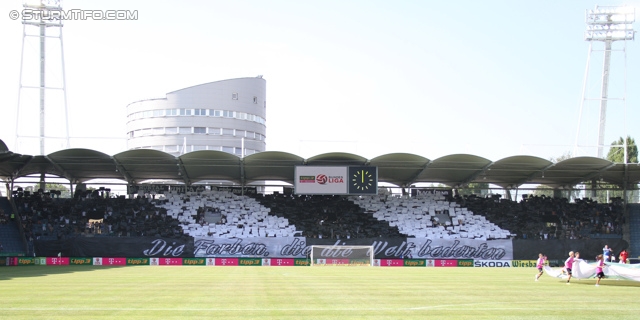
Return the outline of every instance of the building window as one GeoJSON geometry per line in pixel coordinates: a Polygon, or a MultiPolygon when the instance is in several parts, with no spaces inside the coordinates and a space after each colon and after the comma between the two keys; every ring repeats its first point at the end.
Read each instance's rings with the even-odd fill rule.
{"type": "Polygon", "coordinates": [[[245,131],[243,130],[236,130],[235,133],[236,136],[239,137],[245,137],[245,131]]]}
{"type": "Polygon", "coordinates": [[[179,127],[179,134],[191,134],[192,132],[192,128],[190,127],[179,127]]]}
{"type": "Polygon", "coordinates": [[[220,110],[212,110],[211,112],[210,110],[210,115],[217,117],[221,117],[222,113],[222,111],[220,110]]]}
{"type": "Polygon", "coordinates": [[[253,103],[256,104],[258,103],[258,99],[255,95],[253,98],[253,103]]]}
{"type": "Polygon", "coordinates": [[[183,116],[188,116],[192,115],[192,111],[194,110],[190,109],[180,109],[180,115],[183,116]]]}
{"type": "Polygon", "coordinates": [[[162,135],[164,132],[164,128],[162,127],[156,127],[158,128],[153,128],[151,134],[154,135],[162,135]]]}
{"type": "Polygon", "coordinates": [[[222,131],[222,135],[231,136],[235,135],[234,134],[234,129],[229,129],[223,128],[222,131]]]}
{"type": "Polygon", "coordinates": [[[194,127],[194,129],[193,133],[196,134],[206,134],[206,127],[194,127]]]}
{"type": "Polygon", "coordinates": [[[208,133],[211,135],[218,135],[222,134],[220,132],[220,128],[215,128],[211,127],[209,128],[208,129],[208,133]]]}
{"type": "Polygon", "coordinates": [[[207,109],[194,109],[194,115],[199,116],[206,116],[207,114],[207,109]]]}
{"type": "Polygon", "coordinates": [[[232,93],[232,100],[238,100],[238,93],[232,93]]]}
{"type": "Polygon", "coordinates": [[[224,110],[223,113],[223,117],[228,118],[233,118],[234,116],[234,111],[224,110]]]}
{"type": "Polygon", "coordinates": [[[155,117],[159,117],[164,116],[164,110],[154,110],[153,112],[153,116],[155,117]]]}
{"type": "Polygon", "coordinates": [[[195,151],[206,150],[206,146],[198,145],[194,145],[193,147],[193,151],[195,151]]]}
{"type": "Polygon", "coordinates": [[[166,109],[165,111],[165,115],[168,116],[174,116],[178,114],[178,110],[176,109],[166,109]]]}
{"type": "Polygon", "coordinates": [[[236,148],[232,147],[223,146],[222,149],[223,152],[225,152],[229,153],[234,154],[234,149],[236,148]]]}
{"type": "Polygon", "coordinates": [[[178,131],[177,127],[166,127],[165,130],[165,134],[177,134],[178,132],[178,131]]]}

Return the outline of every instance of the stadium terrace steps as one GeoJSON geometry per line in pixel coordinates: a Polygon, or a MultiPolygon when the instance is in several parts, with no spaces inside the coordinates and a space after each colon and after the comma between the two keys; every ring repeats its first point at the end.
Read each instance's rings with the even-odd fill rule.
{"type": "MultiPolygon", "coordinates": [[[[21,237],[19,231],[18,227],[14,221],[8,221],[8,223],[0,223],[0,242],[3,246],[3,250],[0,254],[13,253],[24,253],[23,245],[21,237]]],[[[2,197],[0,200],[0,209],[2,209],[6,215],[8,220],[12,212],[11,205],[6,198],[2,197]]]]}
{"type": "Polygon", "coordinates": [[[630,222],[629,220],[630,240],[630,257],[640,257],[640,204],[628,204],[629,212],[629,216],[630,222]]]}
{"type": "Polygon", "coordinates": [[[12,222],[0,225],[0,242],[3,246],[3,250],[0,254],[5,253],[24,253],[22,242],[19,231],[16,225],[12,222]]]}

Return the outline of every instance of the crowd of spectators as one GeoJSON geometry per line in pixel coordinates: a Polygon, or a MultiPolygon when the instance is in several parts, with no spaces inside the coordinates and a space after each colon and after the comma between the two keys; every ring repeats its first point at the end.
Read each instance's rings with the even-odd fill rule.
{"type": "Polygon", "coordinates": [[[74,198],[59,199],[46,192],[39,191],[32,193],[16,192],[13,198],[16,204],[26,239],[32,241],[36,239],[57,240],[82,236],[88,237],[97,236],[155,236],[180,238],[184,236],[177,220],[167,217],[166,210],[157,207],[147,198],[126,199],[122,197],[111,197],[103,192],[90,191],[77,193],[74,198]]]}
{"type": "MultiPolygon", "coordinates": [[[[18,190],[13,196],[27,240],[44,239],[49,240],[79,237],[114,236],[121,237],[150,236],[172,238],[187,238],[179,221],[168,215],[166,209],[155,205],[165,200],[142,197],[131,199],[110,196],[107,192],[99,190],[79,192],[72,198],[59,198],[54,194],[41,191],[29,193],[18,190]]],[[[543,196],[525,196],[520,202],[504,199],[495,195],[486,197],[466,196],[457,196],[452,199],[461,207],[480,215],[501,228],[508,230],[519,239],[585,239],[606,236],[621,236],[624,222],[622,199],[615,198],[605,205],[589,199],[578,199],[572,204],[565,198],[555,198],[543,196]]],[[[285,218],[308,238],[343,239],[389,237],[404,237],[396,227],[380,221],[346,197],[325,195],[297,195],[276,193],[256,196],[261,205],[270,209],[270,215],[285,218]]],[[[199,208],[195,217],[198,223],[204,223],[205,208],[199,208]]],[[[220,216],[218,223],[225,223],[225,217],[210,207],[206,213],[220,216]]],[[[0,224],[9,222],[7,214],[0,210],[0,224]]]]}
{"type": "Polygon", "coordinates": [[[9,222],[9,215],[6,214],[4,210],[5,209],[0,208],[0,224],[8,224],[9,222]]]}
{"type": "Polygon", "coordinates": [[[508,229],[520,239],[586,239],[607,236],[612,237],[621,236],[624,217],[623,201],[619,198],[613,198],[610,203],[602,204],[590,199],[576,199],[574,203],[570,203],[567,198],[557,198],[542,196],[526,196],[519,202],[501,198],[495,195],[487,197],[470,196],[455,196],[456,202],[477,214],[485,215],[487,219],[504,229],[508,229]]]}
{"type": "Polygon", "coordinates": [[[311,238],[334,239],[343,239],[389,237],[402,237],[397,227],[393,227],[374,218],[371,213],[365,213],[365,210],[352,202],[345,197],[328,195],[287,195],[275,193],[270,195],[258,196],[258,201],[264,206],[271,209],[270,214],[286,218],[299,229],[303,231],[302,235],[311,238]]]}

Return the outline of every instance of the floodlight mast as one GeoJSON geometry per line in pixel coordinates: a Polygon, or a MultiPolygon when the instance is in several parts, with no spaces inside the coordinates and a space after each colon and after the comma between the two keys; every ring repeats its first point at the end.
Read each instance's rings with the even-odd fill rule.
{"type": "MultiPolygon", "coordinates": [[[[624,49],[623,47],[625,71],[624,96],[622,97],[626,115],[626,40],[633,41],[635,34],[633,27],[635,20],[635,8],[626,6],[596,6],[595,9],[586,11],[586,21],[587,27],[584,35],[585,41],[590,41],[587,63],[587,69],[585,72],[585,80],[583,84],[583,91],[579,115],[578,131],[576,135],[576,141],[574,151],[574,157],[577,150],[581,119],[585,100],[586,100],[586,89],[590,57],[593,50],[593,41],[599,41],[604,42],[604,57],[602,75],[602,82],[600,93],[600,112],[598,132],[597,153],[597,157],[603,158],[607,103],[609,99],[608,94],[609,78],[612,47],[613,41],[624,41],[624,49]]],[[[625,132],[623,140],[625,156],[625,163],[627,158],[626,151],[626,119],[625,121],[625,132]]]]}
{"type": "Polygon", "coordinates": [[[21,97],[24,89],[39,89],[39,134],[37,137],[39,141],[39,151],[40,155],[45,155],[45,139],[47,138],[45,128],[46,111],[45,94],[47,90],[62,90],[63,96],[65,131],[65,136],[60,138],[64,139],[66,148],[70,148],[69,137],[69,128],[66,89],[66,81],[62,32],[63,23],[58,13],[62,11],[61,0],[31,0],[23,2],[23,7],[33,14],[24,16],[22,21],[23,27],[23,33],[21,59],[20,66],[19,90],[16,117],[16,130],[15,150],[19,149],[21,138],[33,138],[33,136],[21,135],[19,131],[20,125],[21,97]],[[46,38],[57,38],[60,42],[62,81],[62,87],[51,87],[46,85],[45,67],[46,65],[45,42],[46,38]],[[23,84],[23,72],[25,52],[24,52],[26,37],[34,37],[39,38],[39,85],[36,86],[23,84]],[[47,35],[47,28],[58,28],[58,35],[47,35]],[[35,27],[39,30],[38,34],[27,34],[27,27],[35,27]]]}

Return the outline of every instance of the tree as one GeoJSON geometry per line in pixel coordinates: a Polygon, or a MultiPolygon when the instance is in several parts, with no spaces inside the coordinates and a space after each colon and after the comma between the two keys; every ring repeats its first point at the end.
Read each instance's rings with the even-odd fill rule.
{"type": "Polygon", "coordinates": [[[612,146],[609,150],[607,156],[607,160],[611,161],[615,163],[638,163],[638,149],[634,139],[627,135],[626,141],[627,145],[627,158],[624,162],[624,142],[622,137],[615,141],[611,143],[612,146]]]}
{"type": "Polygon", "coordinates": [[[473,182],[475,183],[470,183],[464,188],[459,189],[459,191],[458,191],[460,195],[470,195],[474,194],[478,196],[486,196],[489,192],[489,184],[487,183],[477,183],[473,182]]]}
{"type": "MultiPolygon", "coordinates": [[[[607,155],[607,160],[616,163],[638,163],[638,149],[634,139],[627,135],[626,141],[627,145],[627,157],[625,162],[624,155],[624,141],[622,137],[611,143],[612,146],[607,155]]],[[[597,188],[605,190],[596,190],[596,200],[600,203],[606,203],[612,198],[624,198],[624,190],[620,186],[607,183],[600,183],[597,188]]]]}
{"type": "Polygon", "coordinates": [[[554,163],[558,163],[565,160],[569,159],[572,157],[570,151],[567,151],[560,156],[555,158],[552,157],[548,160],[554,163]]]}
{"type": "MultiPolygon", "coordinates": [[[[550,187],[544,185],[540,185],[534,190],[533,195],[537,196],[555,197],[554,189],[550,187]]],[[[557,157],[552,157],[548,160],[554,163],[558,163],[565,160],[570,159],[572,156],[570,151],[568,151],[557,157]]],[[[569,191],[563,191],[562,194],[563,198],[565,196],[569,199],[573,199],[577,198],[579,194],[579,190],[573,190],[569,191]]]]}
{"type": "MultiPolygon", "coordinates": [[[[55,183],[46,183],[45,186],[45,191],[57,190],[58,191],[68,191],[69,189],[65,186],[61,184],[55,183]]],[[[39,185],[36,185],[36,187],[39,187],[39,185]]]]}
{"type": "MultiPolygon", "coordinates": [[[[44,192],[59,191],[60,191],[60,195],[63,197],[68,197],[70,193],[69,188],[64,185],[57,183],[46,183],[44,192]]],[[[36,191],[40,189],[40,184],[35,184],[37,185],[31,186],[32,190],[36,191]]]]}

